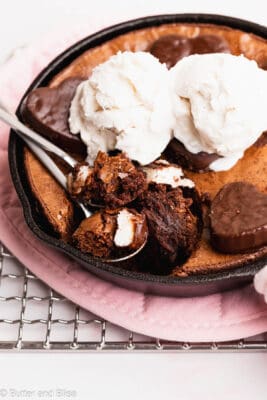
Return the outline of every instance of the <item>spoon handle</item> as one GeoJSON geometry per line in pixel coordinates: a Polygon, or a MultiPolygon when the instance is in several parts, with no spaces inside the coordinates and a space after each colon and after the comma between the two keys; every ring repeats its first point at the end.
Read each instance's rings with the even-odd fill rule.
{"type": "MultiPolygon", "coordinates": [[[[63,172],[59,169],[55,163],[42,148],[37,145],[32,141],[28,139],[28,137],[19,131],[15,127],[15,125],[18,126],[19,121],[16,115],[10,112],[0,99],[0,113],[5,116],[5,118],[9,117],[10,122],[11,118],[14,123],[12,127],[20,137],[21,137],[36,156],[44,165],[55,178],[63,188],[67,190],[67,179],[63,172]]],[[[34,133],[33,131],[34,135],[37,135],[34,133]]]]}
{"type": "MultiPolygon", "coordinates": [[[[56,164],[43,149],[36,145],[36,144],[25,138],[23,138],[27,145],[36,156],[41,162],[49,171],[53,177],[57,180],[60,185],[68,192],[67,179],[66,177],[56,164]]],[[[76,204],[81,208],[85,216],[85,218],[89,217],[93,214],[84,206],[84,204],[76,200],[76,204]]]]}
{"type": "MultiPolygon", "coordinates": [[[[23,139],[27,145],[32,151],[36,156],[49,171],[51,174],[68,193],[67,179],[66,177],[58,167],[56,164],[43,149],[38,146],[29,140],[24,138],[23,139]]],[[[91,216],[92,212],[87,209],[84,205],[84,204],[76,200],[76,204],[81,208],[86,218],[91,216]]]]}
{"type": "MultiPolygon", "coordinates": [[[[20,123],[15,114],[12,114],[0,100],[0,119],[1,119],[15,130],[18,135],[22,138],[30,149],[48,170],[51,174],[66,191],[68,191],[67,182],[67,178],[51,158],[43,149],[48,149],[48,145],[51,153],[50,146],[52,146],[57,150],[52,152],[60,157],[60,153],[69,158],[63,158],[70,166],[74,167],[76,161],[70,156],[59,148],[40,136],[24,125],[20,123]],[[30,140],[34,137],[38,137],[36,141],[30,140]],[[42,146],[39,140],[41,140],[46,145],[42,146]],[[12,125],[8,122],[12,121],[12,125]],[[22,129],[18,128],[22,125],[22,129]],[[27,133],[25,133],[27,129],[27,133]]],[[[80,202],[76,201],[76,202],[82,210],[85,216],[85,217],[89,217],[93,214],[80,202]]]]}
{"type": "Polygon", "coordinates": [[[15,114],[13,114],[6,110],[0,102],[0,120],[1,120],[14,129],[24,137],[32,142],[36,143],[40,147],[45,150],[54,154],[65,161],[67,164],[73,168],[77,163],[75,159],[74,159],[68,154],[66,152],[55,145],[38,134],[18,120],[15,114]]]}

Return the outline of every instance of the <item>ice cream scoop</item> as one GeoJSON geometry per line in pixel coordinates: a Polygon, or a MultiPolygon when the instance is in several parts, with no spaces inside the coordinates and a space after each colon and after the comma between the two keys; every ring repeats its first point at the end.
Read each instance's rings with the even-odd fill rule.
{"type": "Polygon", "coordinates": [[[211,163],[209,168],[214,171],[229,170],[243,155],[245,150],[253,144],[267,127],[267,115],[266,111],[267,97],[267,72],[259,68],[256,63],[242,56],[236,56],[229,54],[220,54],[192,55],[184,58],[175,65],[170,72],[172,76],[174,100],[174,111],[176,119],[174,130],[174,137],[182,143],[188,151],[194,154],[202,152],[221,156],[211,163]]]}
{"type": "Polygon", "coordinates": [[[143,165],[149,164],[159,157],[171,139],[173,123],[173,115],[170,92],[170,75],[165,65],[160,63],[154,56],[146,52],[123,52],[113,56],[105,62],[94,69],[92,74],[87,81],[81,83],[78,87],[70,108],[69,126],[71,131],[74,135],[80,133],[81,137],[88,149],[88,162],[93,162],[99,150],[106,151],[117,149],[122,151],[131,159],[137,161],[143,165]]]}

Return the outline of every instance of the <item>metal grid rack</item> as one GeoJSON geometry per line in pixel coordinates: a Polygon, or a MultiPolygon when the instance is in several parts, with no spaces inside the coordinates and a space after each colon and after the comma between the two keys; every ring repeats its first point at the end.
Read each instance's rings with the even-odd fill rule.
{"type": "Polygon", "coordinates": [[[160,339],[142,336],[115,326],[104,320],[100,319],[67,300],[45,285],[18,262],[12,254],[0,243],[0,350],[40,350],[44,351],[51,350],[67,350],[71,351],[86,350],[97,351],[101,350],[118,351],[146,351],[197,351],[228,351],[267,350],[267,334],[258,337],[229,342],[207,343],[189,343],[165,341],[160,339]]]}

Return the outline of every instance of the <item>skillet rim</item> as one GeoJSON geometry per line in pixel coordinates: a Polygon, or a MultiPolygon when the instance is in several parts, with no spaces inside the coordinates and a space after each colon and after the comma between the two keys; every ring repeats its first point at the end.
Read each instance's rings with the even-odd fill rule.
{"type": "MultiPolygon", "coordinates": [[[[40,239],[51,246],[62,251],[77,261],[82,263],[85,268],[97,275],[105,273],[106,279],[118,277],[126,281],[140,282],[165,286],[197,286],[222,281],[230,281],[235,278],[252,278],[257,271],[264,266],[267,260],[267,256],[258,256],[257,260],[241,262],[236,268],[208,273],[196,274],[185,277],[163,276],[127,270],[114,265],[104,263],[82,252],[41,229],[40,225],[36,220],[35,202],[24,184],[26,174],[20,169],[22,149],[24,143],[11,129],[8,148],[9,163],[12,179],[23,209],[25,221],[33,233],[40,239]]],[[[171,23],[190,23],[223,25],[257,35],[267,39],[267,28],[255,23],[241,19],[215,14],[166,14],[139,18],[108,27],[89,36],[77,42],[55,58],[38,75],[26,91],[21,100],[16,112],[17,116],[21,119],[21,109],[23,101],[30,91],[39,86],[45,86],[59,72],[85,51],[101,44],[117,36],[134,30],[171,23]]]]}

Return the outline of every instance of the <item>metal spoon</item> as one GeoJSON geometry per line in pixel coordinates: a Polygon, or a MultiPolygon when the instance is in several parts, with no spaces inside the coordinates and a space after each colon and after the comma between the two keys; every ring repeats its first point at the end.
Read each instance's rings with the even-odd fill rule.
{"type": "MultiPolygon", "coordinates": [[[[77,161],[64,151],[38,134],[18,120],[17,116],[9,111],[6,108],[0,100],[0,119],[13,129],[25,142],[31,150],[49,171],[51,174],[66,191],[68,191],[67,183],[67,179],[66,177],[46,152],[47,151],[51,152],[64,161],[73,169],[77,163],[77,161]]],[[[135,256],[143,249],[147,241],[147,237],[143,244],[134,252],[122,257],[109,259],[103,259],[104,262],[119,262],[127,260],[135,256]]],[[[86,219],[93,214],[82,202],[75,200],[75,202],[83,212],[86,219]]]]}
{"type": "MultiPolygon", "coordinates": [[[[54,154],[59,158],[63,160],[66,164],[72,168],[74,168],[77,163],[77,161],[62,149],[58,147],[48,140],[44,138],[34,131],[19,121],[15,114],[11,113],[0,100],[0,119],[8,125],[12,127],[19,135],[23,139],[25,140],[25,138],[36,144],[44,150],[54,154]]],[[[59,182],[61,184],[62,177],[57,177],[59,169],[54,173],[52,169],[50,169],[55,167],[52,164],[51,168],[48,167],[47,167],[51,173],[59,182]]],[[[92,207],[99,208],[103,208],[104,206],[99,204],[93,203],[88,201],[87,204],[92,207]]],[[[43,163],[47,162],[50,165],[49,156],[45,157],[46,159],[43,163]]],[[[67,189],[67,185],[65,183],[63,188],[67,189]]],[[[42,152],[38,154],[43,154],[42,152]]]]}

